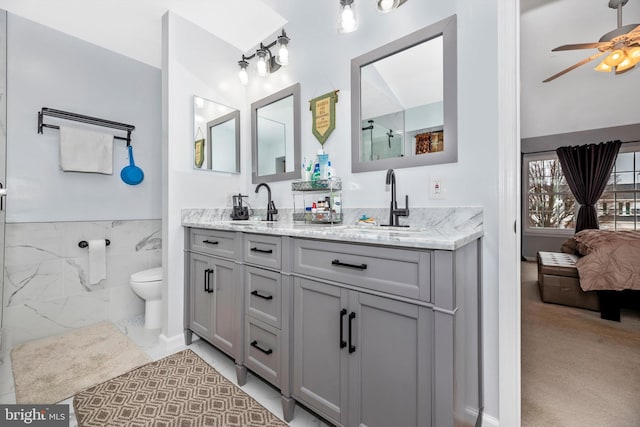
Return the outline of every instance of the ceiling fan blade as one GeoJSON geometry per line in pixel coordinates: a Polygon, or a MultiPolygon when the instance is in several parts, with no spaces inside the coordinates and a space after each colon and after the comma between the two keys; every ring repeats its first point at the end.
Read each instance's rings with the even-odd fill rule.
{"type": "Polygon", "coordinates": [[[572,50],[581,49],[587,49],[605,47],[609,47],[611,43],[609,42],[596,42],[592,43],[588,43],[572,44],[563,45],[552,49],[553,52],[558,51],[572,50]]]}
{"type": "Polygon", "coordinates": [[[586,58],[579,62],[563,70],[544,80],[543,83],[545,83],[553,80],[589,62],[599,57],[605,53],[606,52],[599,52],[587,58],[586,58]]]}

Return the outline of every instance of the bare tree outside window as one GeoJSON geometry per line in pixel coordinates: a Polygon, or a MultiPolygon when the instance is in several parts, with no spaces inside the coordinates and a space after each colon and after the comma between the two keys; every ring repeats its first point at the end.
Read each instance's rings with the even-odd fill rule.
{"type": "Polygon", "coordinates": [[[551,228],[562,229],[575,227],[576,202],[570,191],[563,174],[558,160],[540,160],[528,162],[529,169],[528,192],[528,212],[529,226],[535,228],[551,228]]]}

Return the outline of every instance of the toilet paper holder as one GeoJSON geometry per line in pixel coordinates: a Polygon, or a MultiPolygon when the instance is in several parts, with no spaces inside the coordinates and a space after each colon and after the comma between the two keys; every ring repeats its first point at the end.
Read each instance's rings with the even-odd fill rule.
{"type": "MultiPolygon", "coordinates": [[[[88,247],[88,242],[84,240],[78,243],[78,245],[80,248],[84,248],[88,247]]],[[[106,246],[108,246],[110,245],[110,241],[109,239],[105,239],[106,246]]]]}

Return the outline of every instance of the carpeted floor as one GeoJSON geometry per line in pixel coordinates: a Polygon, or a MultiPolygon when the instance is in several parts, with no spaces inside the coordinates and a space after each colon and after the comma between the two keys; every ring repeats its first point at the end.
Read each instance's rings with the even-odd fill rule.
{"type": "Polygon", "coordinates": [[[50,337],[25,343],[13,349],[11,355],[16,394],[16,403],[52,404],[63,400],[89,387],[119,375],[144,364],[151,360],[132,340],[121,332],[113,323],[105,321],[58,336],[50,337]]]}
{"type": "Polygon", "coordinates": [[[280,420],[237,386],[226,379],[191,350],[188,349],[146,365],[84,391],[76,395],[73,402],[76,416],[81,427],[128,426],[177,426],[256,427],[260,426],[277,427],[286,427],[285,423],[280,420]]]}
{"type": "Polygon", "coordinates": [[[541,302],[537,284],[537,267],[535,262],[522,262],[522,427],[599,427],[603,426],[614,427],[640,426],[640,311],[623,310],[621,323],[600,319],[600,313],[581,309],[541,302]]]}

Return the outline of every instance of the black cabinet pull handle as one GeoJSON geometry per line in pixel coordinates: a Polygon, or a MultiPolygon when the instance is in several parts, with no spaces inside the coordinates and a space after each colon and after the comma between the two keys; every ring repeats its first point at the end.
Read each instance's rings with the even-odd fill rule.
{"type": "Polygon", "coordinates": [[[346,347],[348,343],[344,340],[343,331],[344,321],[344,317],[347,313],[347,309],[342,309],[340,312],[340,347],[341,349],[346,347]]]}
{"type": "Polygon", "coordinates": [[[256,247],[254,247],[250,249],[252,252],[266,253],[270,253],[269,254],[273,253],[273,250],[271,249],[266,250],[260,249],[256,247]]]}
{"type": "Polygon", "coordinates": [[[356,351],[356,347],[352,344],[352,324],[353,318],[354,320],[356,316],[355,312],[351,312],[349,315],[349,326],[348,330],[349,348],[349,353],[353,353],[356,351]]]}
{"type": "Polygon", "coordinates": [[[204,272],[204,291],[206,292],[210,292],[209,289],[209,269],[205,269],[204,272]]]}
{"type": "Polygon", "coordinates": [[[220,243],[217,241],[203,240],[203,243],[206,244],[216,245],[220,243]]]}
{"type": "Polygon", "coordinates": [[[367,264],[360,264],[360,265],[345,263],[340,262],[338,259],[336,259],[332,261],[332,265],[342,266],[345,267],[352,268],[360,270],[364,270],[367,269],[367,264]]]}
{"type": "Polygon", "coordinates": [[[251,292],[251,295],[253,295],[266,300],[271,300],[273,299],[273,295],[265,295],[261,294],[256,290],[255,290],[251,292]]]}
{"type": "Polygon", "coordinates": [[[273,350],[271,349],[270,348],[265,350],[265,349],[259,346],[257,341],[255,340],[250,343],[251,346],[268,355],[273,353],[273,350]]]}
{"type": "MultiPolygon", "coordinates": [[[[209,293],[213,293],[214,291],[214,289],[210,286],[211,284],[211,274],[216,272],[212,269],[208,269],[207,271],[208,271],[207,275],[208,279],[207,281],[209,286],[208,291],[209,293]]],[[[215,279],[215,276],[214,277],[215,279]]]]}

